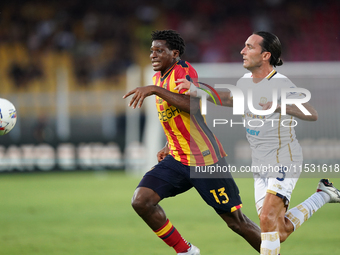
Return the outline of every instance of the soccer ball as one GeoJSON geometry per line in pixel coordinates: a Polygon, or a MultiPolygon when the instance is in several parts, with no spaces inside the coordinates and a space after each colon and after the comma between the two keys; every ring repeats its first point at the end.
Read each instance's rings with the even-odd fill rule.
{"type": "Polygon", "coordinates": [[[1,98],[0,99],[0,135],[4,135],[11,131],[15,125],[17,119],[16,110],[13,104],[9,101],[5,99],[1,98]]]}

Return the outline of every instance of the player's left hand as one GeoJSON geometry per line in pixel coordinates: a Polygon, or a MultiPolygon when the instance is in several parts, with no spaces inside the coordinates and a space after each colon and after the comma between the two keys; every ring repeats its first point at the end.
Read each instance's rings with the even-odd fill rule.
{"type": "Polygon", "coordinates": [[[154,94],[154,93],[153,89],[154,85],[149,85],[151,86],[139,87],[135,88],[135,89],[130,91],[122,97],[124,99],[133,94],[134,94],[128,105],[130,107],[132,106],[134,110],[138,104],[138,108],[140,108],[142,105],[145,98],[149,96],[154,94]]]}
{"type": "MultiPolygon", "coordinates": [[[[266,110],[271,109],[272,105],[272,101],[266,103],[265,104],[261,103],[258,104],[261,106],[262,106],[262,110],[266,110]]],[[[278,104],[276,109],[275,112],[280,112],[281,108],[281,105],[278,104]]]]}
{"type": "Polygon", "coordinates": [[[161,162],[168,154],[169,156],[169,149],[167,145],[165,147],[160,150],[157,154],[157,158],[158,162],[161,162]]]}

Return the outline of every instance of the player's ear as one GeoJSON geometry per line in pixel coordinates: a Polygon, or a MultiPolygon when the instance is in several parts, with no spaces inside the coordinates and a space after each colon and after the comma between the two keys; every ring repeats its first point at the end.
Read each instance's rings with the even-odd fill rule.
{"type": "Polygon", "coordinates": [[[180,55],[180,54],[179,50],[172,50],[173,54],[173,58],[177,59],[180,55]]]}
{"type": "Polygon", "coordinates": [[[264,52],[263,53],[263,60],[268,60],[269,62],[271,55],[271,53],[266,51],[264,52]]]}

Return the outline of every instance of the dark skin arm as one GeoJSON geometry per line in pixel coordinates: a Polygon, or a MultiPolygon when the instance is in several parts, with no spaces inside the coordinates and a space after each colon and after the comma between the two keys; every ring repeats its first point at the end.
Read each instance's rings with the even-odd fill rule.
{"type": "Polygon", "coordinates": [[[131,106],[135,109],[137,105],[139,109],[142,105],[145,98],[152,95],[156,95],[182,111],[189,113],[194,114],[198,111],[199,107],[199,100],[195,98],[190,98],[190,96],[171,92],[163,88],[153,85],[142,87],[138,87],[132,90],[123,96],[124,99],[131,95],[133,95],[128,105],[131,106]]]}

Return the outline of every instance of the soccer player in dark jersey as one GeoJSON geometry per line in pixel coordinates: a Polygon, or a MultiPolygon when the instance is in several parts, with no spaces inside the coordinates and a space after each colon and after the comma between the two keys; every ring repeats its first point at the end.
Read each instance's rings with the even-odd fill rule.
{"type": "Polygon", "coordinates": [[[129,105],[134,108],[141,107],[145,98],[151,95],[155,95],[159,118],[167,139],[166,145],[157,155],[159,163],[153,167],[144,176],[136,189],[132,199],[132,207],[146,223],[165,243],[174,248],[177,254],[194,255],[200,255],[200,249],[186,241],[179,233],[169,220],[159,203],[162,199],[180,194],[194,187],[206,203],[214,209],[233,231],[242,236],[251,246],[260,252],[261,234],[260,228],[241,212],[242,203],[239,194],[239,190],[230,173],[226,174],[227,178],[190,178],[190,167],[203,166],[227,167],[226,155],[220,142],[208,128],[200,111],[199,99],[185,95],[185,90],[179,92],[174,89],[177,85],[174,81],[185,78],[193,80],[197,79],[197,74],[194,68],[187,62],[180,59],[185,49],[185,42],[178,33],[172,30],[153,31],[150,57],[153,68],[156,73],[153,78],[153,85],[137,88],[125,94],[123,98],[133,95],[129,105]]]}

